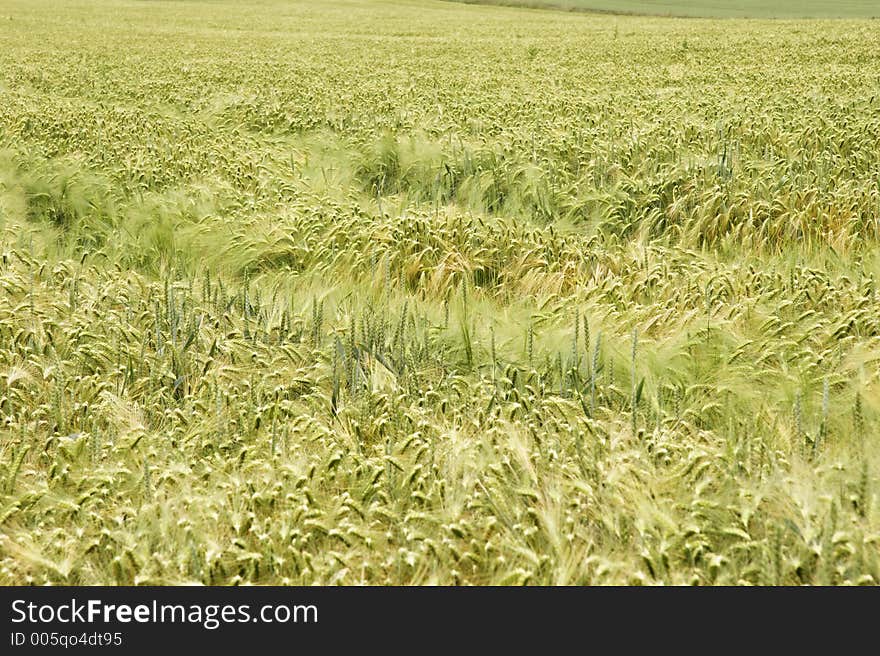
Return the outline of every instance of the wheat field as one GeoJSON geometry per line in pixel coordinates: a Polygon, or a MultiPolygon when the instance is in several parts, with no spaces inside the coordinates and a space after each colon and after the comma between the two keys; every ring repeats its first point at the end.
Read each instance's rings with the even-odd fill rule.
{"type": "Polygon", "coordinates": [[[151,2],[124,0],[3,0],[0,20],[0,584],[845,585],[880,584],[880,23],[866,20],[801,21],[697,20],[578,14],[415,0],[151,2]]]}
{"type": "Polygon", "coordinates": [[[771,3],[764,0],[454,0],[467,3],[526,7],[538,9],[555,9],[565,11],[634,15],[701,18],[798,19],[880,18],[880,4],[875,0],[775,0],[771,3]]]}

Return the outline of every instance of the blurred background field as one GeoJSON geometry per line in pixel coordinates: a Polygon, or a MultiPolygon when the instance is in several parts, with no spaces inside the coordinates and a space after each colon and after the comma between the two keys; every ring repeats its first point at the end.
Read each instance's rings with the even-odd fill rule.
{"type": "Polygon", "coordinates": [[[880,18],[880,4],[874,0],[843,0],[836,2],[825,0],[780,0],[770,3],[760,0],[463,0],[477,4],[503,5],[542,8],[554,8],[568,11],[603,12],[616,14],[647,15],[678,17],[785,19],[822,18],[880,18]]]}

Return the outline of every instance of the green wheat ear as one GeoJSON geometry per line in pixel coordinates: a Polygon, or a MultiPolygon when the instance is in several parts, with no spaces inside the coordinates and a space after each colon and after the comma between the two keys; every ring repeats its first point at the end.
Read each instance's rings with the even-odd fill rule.
{"type": "Polygon", "coordinates": [[[527,346],[527,356],[528,360],[529,368],[532,369],[534,365],[534,326],[530,323],[527,330],[527,340],[526,338],[527,346]]]}
{"type": "Polygon", "coordinates": [[[600,360],[602,333],[600,330],[596,336],[592,359],[590,382],[590,396],[591,400],[590,411],[590,416],[595,416],[596,404],[596,381],[600,368],[600,360]]]}
{"type": "Polygon", "coordinates": [[[634,436],[637,431],[637,408],[642,387],[641,385],[637,385],[637,374],[636,363],[638,343],[638,329],[633,327],[631,339],[631,427],[634,436]]]}

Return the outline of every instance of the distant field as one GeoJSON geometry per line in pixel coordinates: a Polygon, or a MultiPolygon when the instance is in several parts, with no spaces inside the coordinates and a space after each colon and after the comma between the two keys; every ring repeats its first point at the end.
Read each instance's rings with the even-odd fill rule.
{"type": "Polygon", "coordinates": [[[827,0],[782,0],[772,3],[759,0],[696,0],[689,2],[681,0],[463,0],[469,4],[480,4],[556,8],[567,10],[607,12],[626,14],[662,15],[689,17],[818,18],[866,18],[880,17],[880,3],[876,0],[844,0],[835,2],[827,0]]]}

